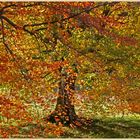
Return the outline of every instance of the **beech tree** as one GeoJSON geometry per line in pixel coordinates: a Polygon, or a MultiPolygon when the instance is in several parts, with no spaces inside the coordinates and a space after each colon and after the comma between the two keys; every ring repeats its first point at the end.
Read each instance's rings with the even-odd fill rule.
{"type": "MultiPolygon", "coordinates": [[[[22,98],[15,92],[22,89],[26,90],[26,96],[31,92],[33,93],[34,100],[43,102],[41,95],[55,89],[58,91],[57,102],[55,109],[47,118],[48,121],[59,123],[66,125],[79,125],[83,123],[81,119],[76,114],[74,106],[74,94],[77,92],[86,92],[95,93],[101,93],[102,90],[106,91],[106,86],[111,87],[115,97],[122,99],[121,95],[124,97],[129,90],[123,87],[124,84],[129,84],[128,79],[133,75],[138,76],[138,54],[139,34],[137,34],[139,18],[137,19],[133,19],[134,15],[139,15],[139,6],[136,5],[134,10],[134,3],[124,2],[19,2],[1,2],[0,5],[1,9],[0,10],[1,31],[0,36],[0,57],[1,61],[0,65],[1,79],[1,83],[5,84],[10,84],[12,87],[12,94],[17,100],[22,98]],[[135,73],[132,74],[132,69],[126,73],[124,71],[122,66],[128,63],[127,67],[135,67],[135,73]],[[40,98],[36,99],[35,90],[39,93],[40,98]],[[46,84],[48,76],[51,80],[46,84]],[[123,89],[125,94],[119,94],[123,89]],[[96,91],[97,87],[100,87],[100,90],[96,91]],[[112,81],[110,84],[106,81],[112,81]],[[40,88],[36,87],[41,84],[40,88]],[[122,77],[121,81],[118,77],[122,77]],[[133,50],[136,54],[134,55],[133,50]]],[[[11,101],[13,99],[7,99],[4,95],[0,97],[3,105],[11,101]]],[[[14,103],[23,115],[22,108],[26,107],[21,103],[14,103]]],[[[139,96],[133,92],[138,92],[138,88],[132,91],[132,96],[134,95],[139,96]]],[[[6,112],[2,111],[3,115],[7,117],[6,112]]],[[[30,103],[30,97],[25,101],[30,103]]],[[[136,110],[140,110],[138,106],[136,110]]],[[[124,98],[129,102],[126,97],[124,98]]]]}

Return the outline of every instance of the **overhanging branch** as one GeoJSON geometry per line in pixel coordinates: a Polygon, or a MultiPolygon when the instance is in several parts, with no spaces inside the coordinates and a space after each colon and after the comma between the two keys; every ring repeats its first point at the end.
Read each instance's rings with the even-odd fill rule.
{"type": "MultiPolygon", "coordinates": [[[[85,13],[92,11],[92,10],[97,8],[101,6],[103,6],[109,3],[107,2],[103,3],[101,3],[93,7],[86,9],[86,8],[82,11],[78,13],[74,14],[73,13],[69,13],[70,16],[68,17],[57,20],[55,20],[50,22],[46,22],[31,24],[27,24],[23,26],[23,29],[29,33],[31,32],[26,28],[31,27],[36,27],[44,25],[53,24],[59,22],[63,22],[72,18],[74,18],[80,15],[82,15],[80,14],[87,12],[85,13]]],[[[44,30],[48,28],[42,27],[36,30],[34,31],[44,30]]],[[[111,2],[110,5],[112,4],[111,2]]]]}
{"type": "Polygon", "coordinates": [[[3,19],[16,29],[19,27],[13,22],[11,20],[4,16],[1,16],[1,19],[3,19]]]}
{"type": "Polygon", "coordinates": [[[2,38],[3,44],[4,44],[7,51],[8,52],[12,55],[13,55],[13,52],[6,43],[5,38],[5,37],[4,33],[5,35],[4,30],[4,26],[3,19],[1,19],[2,31],[2,38]]]}

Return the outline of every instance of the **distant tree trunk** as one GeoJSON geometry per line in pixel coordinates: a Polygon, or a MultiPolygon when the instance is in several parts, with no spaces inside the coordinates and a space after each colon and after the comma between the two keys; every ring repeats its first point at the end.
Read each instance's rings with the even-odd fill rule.
{"type": "Polygon", "coordinates": [[[66,73],[62,73],[62,70],[61,72],[61,76],[59,84],[59,93],[58,95],[56,107],[54,111],[48,118],[49,121],[56,123],[60,123],[66,125],[75,124],[77,122],[78,118],[75,112],[73,101],[74,101],[75,84],[76,79],[76,75],[74,73],[70,74],[66,73]]]}

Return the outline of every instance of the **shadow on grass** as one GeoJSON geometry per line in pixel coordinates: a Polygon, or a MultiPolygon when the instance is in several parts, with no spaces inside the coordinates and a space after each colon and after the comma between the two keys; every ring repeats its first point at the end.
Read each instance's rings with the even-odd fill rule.
{"type": "MultiPolygon", "coordinates": [[[[81,135],[86,136],[93,138],[97,138],[95,137],[102,138],[140,138],[140,120],[135,121],[129,120],[131,121],[121,120],[107,120],[101,121],[103,120],[99,120],[95,119],[97,120],[92,120],[90,124],[91,125],[88,125],[84,127],[78,128],[81,133],[81,135]]],[[[79,135],[78,137],[80,137],[79,135]]]]}
{"type": "Polygon", "coordinates": [[[133,121],[119,120],[120,121],[111,120],[113,121],[109,120],[105,121],[97,120],[93,120],[89,128],[89,125],[87,128],[87,132],[89,131],[91,133],[96,136],[97,134],[99,137],[110,138],[130,138],[128,137],[135,138],[140,138],[140,121],[133,121]]]}
{"type": "Polygon", "coordinates": [[[11,136],[15,138],[57,138],[55,137],[64,138],[140,138],[140,120],[126,120],[120,119],[121,120],[111,119],[103,120],[95,119],[93,120],[87,121],[85,120],[83,125],[77,128],[63,127],[61,127],[64,133],[61,133],[59,136],[55,135],[54,131],[62,131],[58,129],[57,125],[42,125],[43,123],[39,125],[40,124],[27,124],[19,127],[19,131],[20,133],[16,135],[13,135],[11,131],[11,136]],[[30,132],[33,132],[33,134],[31,136],[30,132]],[[46,133],[50,132],[52,133],[48,134],[46,133]],[[55,128],[53,128],[51,127],[55,126],[55,128]],[[45,131],[43,130],[47,129],[47,131],[45,131]],[[35,132],[33,131],[37,131],[35,132]]]}

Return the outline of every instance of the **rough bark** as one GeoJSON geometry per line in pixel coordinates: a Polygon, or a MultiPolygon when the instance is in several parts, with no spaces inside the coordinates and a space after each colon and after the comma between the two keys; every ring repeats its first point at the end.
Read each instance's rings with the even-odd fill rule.
{"type": "Polygon", "coordinates": [[[75,84],[76,79],[76,75],[74,73],[70,74],[66,73],[61,73],[61,78],[59,84],[59,93],[58,95],[56,107],[54,111],[48,118],[48,120],[54,123],[61,123],[61,124],[69,126],[71,124],[77,124],[78,126],[78,121],[79,121],[78,117],[75,112],[73,101],[74,101],[75,84]]]}

